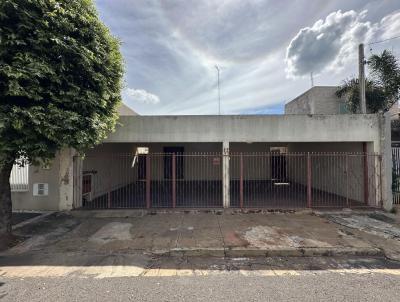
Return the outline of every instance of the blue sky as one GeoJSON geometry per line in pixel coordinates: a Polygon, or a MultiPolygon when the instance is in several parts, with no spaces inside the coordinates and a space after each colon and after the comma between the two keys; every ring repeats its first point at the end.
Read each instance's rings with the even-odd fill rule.
{"type": "MultiPolygon", "coordinates": [[[[96,0],[95,2],[102,20],[121,41],[126,71],[122,101],[142,115],[185,114],[216,114],[218,110],[218,99],[215,64],[221,69],[221,110],[223,114],[281,114],[285,103],[310,88],[310,73],[313,72],[315,85],[339,85],[343,79],[357,75],[357,45],[362,42],[367,43],[400,35],[400,0],[339,0],[333,1],[311,0],[265,0],[174,0],[96,0]]],[[[400,38],[366,48],[366,54],[377,53],[386,47],[393,50],[396,55],[400,55],[400,38]]]]}

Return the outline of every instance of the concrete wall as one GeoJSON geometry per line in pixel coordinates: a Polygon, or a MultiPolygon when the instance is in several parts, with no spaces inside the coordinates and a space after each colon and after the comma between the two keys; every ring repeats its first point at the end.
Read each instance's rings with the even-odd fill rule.
{"type": "Polygon", "coordinates": [[[12,192],[12,196],[13,210],[68,210],[72,208],[73,202],[73,189],[72,185],[73,177],[72,162],[75,152],[71,149],[66,149],[57,153],[55,158],[51,162],[50,166],[45,168],[37,166],[29,166],[29,191],[25,192],[12,192]],[[48,196],[33,196],[33,185],[36,183],[48,183],[48,196]]]}
{"type": "Polygon", "coordinates": [[[12,194],[13,210],[59,210],[59,177],[60,166],[59,155],[51,162],[50,169],[44,169],[40,167],[36,166],[30,166],[29,173],[29,192],[13,192],[12,194]],[[48,196],[33,196],[33,183],[48,183],[48,196]]]}
{"type": "Polygon", "coordinates": [[[374,142],[374,151],[379,152],[379,144],[380,136],[378,115],[373,114],[363,115],[271,115],[249,116],[143,116],[121,117],[120,121],[121,125],[103,142],[107,143],[166,142],[176,143],[189,142],[216,142],[220,143],[224,141],[233,142],[269,142],[273,143],[280,142],[374,142]]]}
{"type": "Polygon", "coordinates": [[[315,86],[308,90],[285,105],[285,114],[341,114],[340,109],[344,103],[344,99],[337,98],[336,94],[337,87],[333,86],[315,86]]]}
{"type": "Polygon", "coordinates": [[[391,120],[397,120],[399,119],[400,109],[399,105],[399,101],[398,101],[394,103],[390,109],[389,108],[388,114],[391,120]]]}
{"type": "Polygon", "coordinates": [[[59,153],[51,164],[49,169],[44,169],[40,167],[34,166],[29,167],[29,192],[12,192],[12,196],[13,210],[58,210],[59,206],[59,182],[60,162],[60,158],[59,153]],[[33,196],[33,183],[48,183],[48,196],[33,196]]]}
{"type": "Polygon", "coordinates": [[[392,164],[391,135],[391,130],[390,115],[387,111],[384,115],[379,115],[380,135],[380,152],[382,156],[382,160],[381,171],[382,175],[381,182],[381,186],[383,207],[387,210],[391,210],[393,206],[392,183],[392,164]]]}

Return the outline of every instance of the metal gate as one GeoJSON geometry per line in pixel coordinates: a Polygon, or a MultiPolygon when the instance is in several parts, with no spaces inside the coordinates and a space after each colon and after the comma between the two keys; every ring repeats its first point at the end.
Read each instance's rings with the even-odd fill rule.
{"type": "Polygon", "coordinates": [[[392,186],[393,200],[393,204],[400,204],[400,147],[392,147],[392,160],[393,164],[392,169],[392,186]]]}
{"type": "Polygon", "coordinates": [[[315,208],[328,207],[333,208],[356,207],[381,207],[381,158],[378,154],[350,153],[238,153],[226,155],[218,153],[164,153],[140,155],[128,154],[108,154],[89,155],[83,159],[75,158],[74,196],[75,200],[75,207],[92,209],[119,208],[217,208],[223,206],[223,161],[229,160],[229,174],[225,182],[229,189],[228,195],[230,208],[302,208],[311,207],[315,208]]]}
{"type": "Polygon", "coordinates": [[[222,155],[209,153],[178,154],[172,153],[161,153],[157,154],[140,155],[128,154],[102,154],[87,157],[83,160],[76,158],[76,170],[81,172],[77,174],[76,189],[77,207],[97,209],[106,208],[184,208],[188,207],[197,208],[207,208],[222,207],[222,155]]]}
{"type": "Polygon", "coordinates": [[[241,153],[230,155],[230,203],[231,207],[252,208],[327,208],[381,207],[381,157],[375,154],[353,153],[286,153],[282,154],[266,153],[241,153]]]}

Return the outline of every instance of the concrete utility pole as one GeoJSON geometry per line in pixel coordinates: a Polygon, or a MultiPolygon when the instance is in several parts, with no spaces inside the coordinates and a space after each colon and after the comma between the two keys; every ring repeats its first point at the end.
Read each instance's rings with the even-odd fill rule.
{"type": "Polygon", "coordinates": [[[311,83],[311,87],[314,87],[314,81],[313,76],[313,72],[311,72],[310,75],[311,83]]]}
{"type": "Polygon", "coordinates": [[[221,109],[220,92],[220,70],[218,66],[216,64],[215,67],[217,71],[217,79],[218,95],[218,115],[221,115],[221,109]]]}
{"type": "Polygon", "coordinates": [[[359,45],[359,81],[360,99],[360,103],[361,113],[363,114],[367,113],[366,108],[366,99],[365,88],[366,90],[365,83],[365,65],[364,48],[364,44],[362,43],[360,44],[359,45]]]}

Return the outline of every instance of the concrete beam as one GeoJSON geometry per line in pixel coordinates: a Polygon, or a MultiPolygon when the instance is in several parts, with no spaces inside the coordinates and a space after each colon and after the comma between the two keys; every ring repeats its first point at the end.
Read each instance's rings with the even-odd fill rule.
{"type": "Polygon", "coordinates": [[[103,142],[107,143],[138,142],[142,143],[159,142],[179,143],[188,142],[219,142],[223,141],[236,142],[375,142],[379,143],[379,118],[377,114],[363,114],[349,115],[286,115],[224,116],[123,116],[119,121],[122,125],[103,142]]]}

